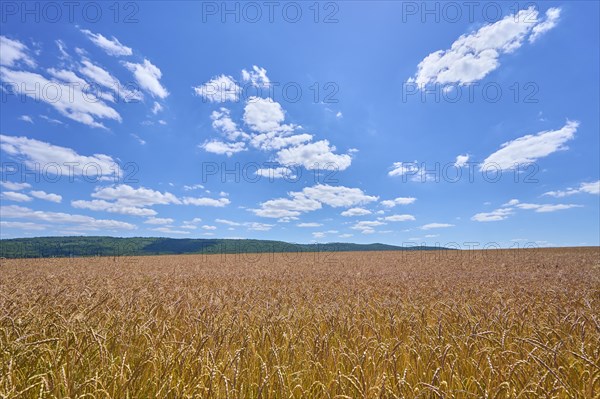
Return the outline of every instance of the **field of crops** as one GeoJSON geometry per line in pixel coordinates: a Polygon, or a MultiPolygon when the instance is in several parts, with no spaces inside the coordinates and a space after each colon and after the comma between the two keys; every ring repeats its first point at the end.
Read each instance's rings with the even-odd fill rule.
{"type": "Polygon", "coordinates": [[[309,253],[302,254],[194,255],[118,258],[3,260],[0,267],[0,398],[378,398],[600,398],[600,248],[497,251],[309,253]]]}

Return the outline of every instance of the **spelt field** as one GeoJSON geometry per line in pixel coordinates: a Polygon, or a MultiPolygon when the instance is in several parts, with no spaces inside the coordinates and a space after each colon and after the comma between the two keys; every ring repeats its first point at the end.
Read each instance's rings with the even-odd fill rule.
{"type": "Polygon", "coordinates": [[[323,254],[192,255],[120,258],[2,260],[0,268],[0,398],[520,398],[600,398],[600,249],[596,248],[444,252],[366,252],[323,254]]]}

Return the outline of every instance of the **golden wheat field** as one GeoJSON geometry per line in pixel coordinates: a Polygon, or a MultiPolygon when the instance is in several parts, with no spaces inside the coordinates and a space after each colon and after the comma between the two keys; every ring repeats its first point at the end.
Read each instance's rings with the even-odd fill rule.
{"type": "Polygon", "coordinates": [[[2,260],[0,276],[0,397],[7,398],[596,398],[600,397],[600,252],[597,248],[434,252],[382,252],[158,256],[154,257],[2,260]]]}

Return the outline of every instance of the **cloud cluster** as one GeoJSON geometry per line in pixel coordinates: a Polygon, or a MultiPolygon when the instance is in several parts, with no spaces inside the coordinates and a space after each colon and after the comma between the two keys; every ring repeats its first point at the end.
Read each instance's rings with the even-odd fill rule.
{"type": "Polygon", "coordinates": [[[520,48],[526,39],[531,43],[535,42],[543,34],[556,26],[560,15],[560,8],[551,8],[547,10],[545,17],[541,17],[535,6],[506,17],[492,24],[488,24],[469,34],[462,35],[446,50],[439,50],[430,54],[419,63],[416,74],[407,81],[422,89],[431,84],[439,84],[443,85],[456,84],[465,85],[481,80],[500,65],[499,59],[501,55],[511,53],[520,48]]]}
{"type": "MultiPolygon", "coordinates": [[[[270,98],[251,96],[244,104],[242,120],[247,132],[232,119],[232,112],[223,106],[211,113],[212,127],[221,134],[222,138],[209,139],[199,146],[207,152],[230,156],[253,148],[263,151],[275,151],[274,160],[280,164],[274,170],[282,171],[281,167],[301,166],[307,169],[328,169],[345,170],[351,165],[352,159],[349,154],[336,154],[336,147],[327,140],[313,141],[314,135],[306,133],[295,133],[302,127],[294,124],[285,123],[286,116],[282,105],[270,98]]],[[[239,100],[242,90],[233,77],[226,75],[218,75],[202,85],[193,87],[196,94],[211,102],[221,103],[239,100]]],[[[269,86],[271,83],[264,69],[254,65],[251,71],[242,70],[242,80],[254,86],[261,87],[269,86]]],[[[276,177],[280,177],[282,173],[277,173],[276,177]]]]}

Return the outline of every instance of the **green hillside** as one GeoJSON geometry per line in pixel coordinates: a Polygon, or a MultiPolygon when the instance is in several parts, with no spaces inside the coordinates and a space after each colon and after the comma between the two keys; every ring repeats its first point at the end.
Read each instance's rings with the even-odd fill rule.
{"type": "Polygon", "coordinates": [[[0,240],[0,257],[7,258],[69,257],[106,256],[158,255],[167,254],[222,254],[245,253],[286,252],[330,252],[353,251],[388,251],[411,250],[438,250],[447,248],[422,246],[406,247],[396,246],[377,243],[371,244],[336,243],[314,244],[300,244],[266,240],[236,239],[182,239],[147,237],[122,238],[103,236],[71,236],[69,237],[46,237],[7,239],[0,240]]]}

